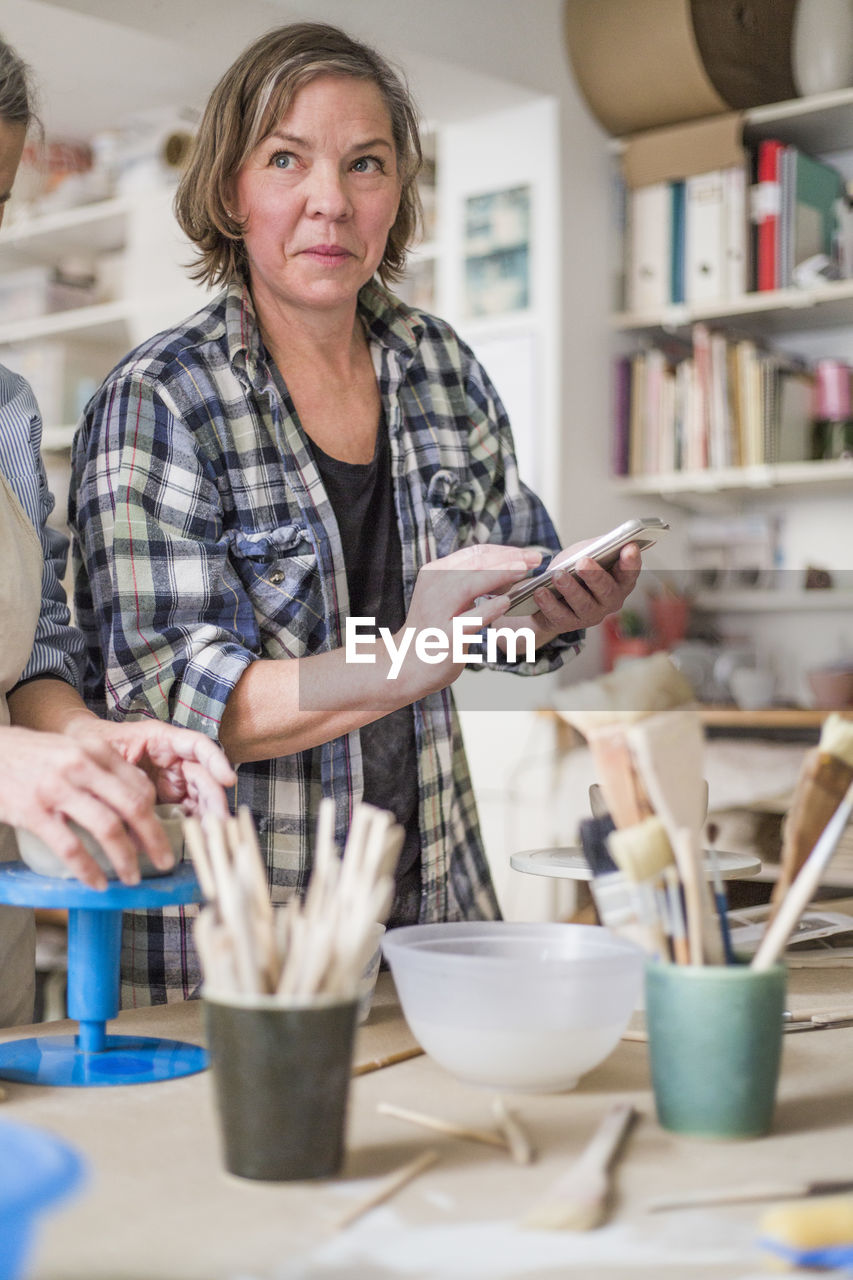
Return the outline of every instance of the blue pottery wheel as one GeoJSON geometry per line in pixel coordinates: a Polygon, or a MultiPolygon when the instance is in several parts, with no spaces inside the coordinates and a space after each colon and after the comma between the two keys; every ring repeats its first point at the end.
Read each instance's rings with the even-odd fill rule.
{"type": "Polygon", "coordinates": [[[92,1087],[145,1083],[197,1073],[207,1067],[207,1052],[200,1046],[167,1039],[106,1034],[106,1023],[117,1016],[119,1009],[119,972],[122,912],[128,909],[152,909],[201,901],[202,895],[192,866],[182,863],[168,876],[147,879],[132,887],[112,881],[105,890],[93,890],[78,881],[38,875],[21,862],[0,865],[0,903],[18,906],[68,909],[68,1014],[79,1023],[77,1035],[31,1037],[0,1044],[0,1078],[30,1084],[92,1087]]]}

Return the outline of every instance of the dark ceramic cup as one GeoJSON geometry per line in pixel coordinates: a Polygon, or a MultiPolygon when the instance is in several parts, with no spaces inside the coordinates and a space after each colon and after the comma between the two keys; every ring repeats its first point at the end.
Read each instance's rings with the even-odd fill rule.
{"type": "Polygon", "coordinates": [[[772,1122],[781,1057],[787,971],[781,964],[761,972],[744,965],[718,966],[669,965],[649,960],[646,969],[646,1015],[653,1089],[659,1123],[666,1129],[694,1137],[717,1139],[753,1138],[768,1133],[772,1122]]]}
{"type": "Polygon", "coordinates": [[[346,1115],[352,1066],[357,1010],[357,1000],[282,1004],[270,996],[222,997],[204,993],[205,1022],[225,1164],[229,1172],[245,1178],[280,1181],[329,1177],[339,1173],[344,1157],[346,1115]]]}

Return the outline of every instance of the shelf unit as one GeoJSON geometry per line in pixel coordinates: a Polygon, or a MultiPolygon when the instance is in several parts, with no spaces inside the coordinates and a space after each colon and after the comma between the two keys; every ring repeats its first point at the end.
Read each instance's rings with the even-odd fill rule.
{"type": "Polygon", "coordinates": [[[853,616],[853,591],[841,589],[802,589],[798,590],[742,589],[736,590],[698,593],[693,599],[694,608],[704,612],[751,613],[795,612],[805,609],[814,612],[850,611],[853,616]]]}
{"type": "MultiPolygon", "coordinates": [[[[687,333],[693,324],[702,321],[726,328],[735,335],[762,338],[853,326],[853,278],[764,292],[753,292],[700,305],[674,304],[649,313],[619,311],[610,318],[615,333],[650,338],[687,333]]],[[[757,492],[790,485],[807,490],[844,486],[853,476],[853,461],[835,463],[789,463],[771,466],[619,477],[613,481],[618,491],[628,494],[648,493],[674,499],[725,492],[757,492]]],[[[743,138],[748,145],[771,136],[814,155],[831,154],[853,149],[853,89],[844,89],[811,97],[749,109],[743,113],[743,138]]]]}
{"type": "Polygon", "coordinates": [[[702,495],[721,493],[748,493],[755,496],[780,488],[791,487],[803,492],[810,491],[848,490],[853,482],[853,459],[839,459],[830,461],[770,464],[758,466],[721,468],[619,477],[614,477],[612,482],[615,490],[625,495],[659,495],[674,500],[683,499],[691,506],[690,499],[702,495]]]}

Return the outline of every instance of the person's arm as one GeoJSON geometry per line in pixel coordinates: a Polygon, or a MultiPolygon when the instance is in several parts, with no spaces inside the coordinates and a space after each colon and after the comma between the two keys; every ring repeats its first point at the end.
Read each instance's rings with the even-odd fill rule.
{"type": "MultiPolygon", "coordinates": [[[[276,621],[278,647],[295,649],[291,657],[268,658],[261,629],[273,623],[257,610],[247,582],[267,583],[267,567],[238,557],[258,554],[258,543],[244,536],[241,548],[234,547],[234,532],[225,529],[216,472],[224,459],[207,457],[163,389],[134,372],[118,386],[106,386],[94,406],[89,430],[79,433],[74,470],[76,497],[72,516],[91,592],[83,611],[99,629],[101,651],[108,656],[106,687],[118,716],[143,715],[198,729],[219,740],[234,763],[293,753],[331,740],[452,681],[462,668],[449,663],[431,667],[408,659],[397,680],[388,680],[384,647],[377,646],[375,666],[347,663],[345,649],[306,654],[313,617],[301,593],[274,589],[284,611],[276,621]]],[[[444,575],[421,571],[406,626],[448,625],[452,615],[465,612],[477,596],[494,593],[524,575],[539,557],[511,547],[470,548],[444,575]]],[[[507,603],[497,598],[482,615],[486,623],[507,603]]]]}
{"type": "Polygon", "coordinates": [[[405,632],[411,638],[396,675],[386,648],[378,642],[375,649],[376,663],[359,664],[348,663],[345,648],[303,659],[258,661],[247,668],[227,702],[221,726],[221,741],[230,758],[236,762],[269,758],[310,748],[352,731],[455,681],[464,665],[453,661],[451,652],[443,662],[423,663],[416,654],[414,637],[427,628],[436,628],[450,637],[453,619],[469,612],[477,599],[476,615],[486,627],[502,614],[508,602],[502,592],[538,562],[538,553],[481,543],[424,566],[419,573],[405,625],[393,638],[397,651],[402,648],[405,632]]]}

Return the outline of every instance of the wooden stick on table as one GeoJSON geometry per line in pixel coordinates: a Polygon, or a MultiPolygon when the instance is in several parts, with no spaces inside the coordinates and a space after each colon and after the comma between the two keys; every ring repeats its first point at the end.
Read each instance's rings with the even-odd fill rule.
{"type": "Polygon", "coordinates": [[[394,1172],[371,1194],[348,1210],[337,1220],[335,1227],[339,1230],[349,1226],[360,1217],[390,1198],[400,1189],[438,1161],[439,1153],[433,1149],[429,1149],[394,1172]]]}
{"type": "Polygon", "coordinates": [[[453,1137],[474,1141],[501,1148],[505,1150],[509,1149],[506,1137],[494,1131],[456,1125],[439,1117],[435,1117],[390,1104],[380,1102],[377,1106],[377,1111],[381,1114],[392,1116],[453,1137]]]}

